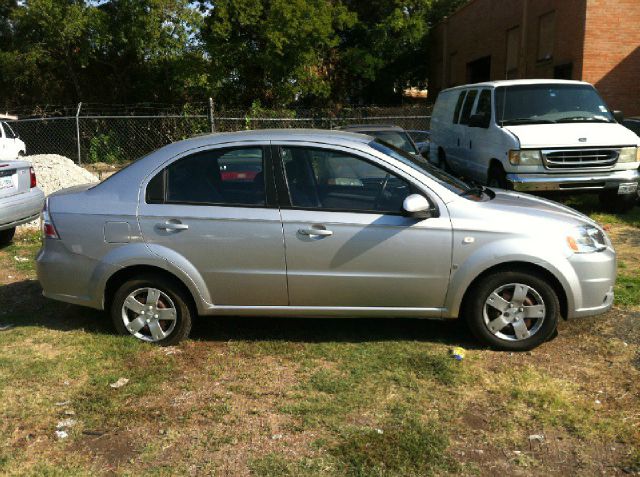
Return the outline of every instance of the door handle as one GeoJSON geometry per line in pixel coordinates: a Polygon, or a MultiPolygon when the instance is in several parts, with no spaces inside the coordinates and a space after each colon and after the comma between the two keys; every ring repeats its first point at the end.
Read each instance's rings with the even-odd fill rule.
{"type": "Polygon", "coordinates": [[[166,223],[162,223],[156,224],[156,227],[161,230],[174,231],[186,230],[190,227],[186,224],[183,224],[179,222],[164,222],[166,223]]]}
{"type": "Polygon", "coordinates": [[[325,228],[319,229],[321,228],[310,228],[308,229],[299,229],[298,231],[301,235],[310,236],[320,236],[324,237],[333,235],[333,231],[324,229],[325,228]]]}

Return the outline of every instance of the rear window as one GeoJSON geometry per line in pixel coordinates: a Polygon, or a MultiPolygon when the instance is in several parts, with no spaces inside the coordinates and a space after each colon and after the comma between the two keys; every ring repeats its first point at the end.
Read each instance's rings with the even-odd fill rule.
{"type": "Polygon", "coordinates": [[[478,92],[477,90],[470,90],[467,95],[466,98],[460,119],[460,124],[468,124],[474,102],[478,92]]]}
{"type": "Polygon", "coordinates": [[[454,110],[453,119],[453,123],[457,125],[459,119],[460,111],[466,95],[466,91],[461,91],[458,97],[458,99],[454,110]]]}

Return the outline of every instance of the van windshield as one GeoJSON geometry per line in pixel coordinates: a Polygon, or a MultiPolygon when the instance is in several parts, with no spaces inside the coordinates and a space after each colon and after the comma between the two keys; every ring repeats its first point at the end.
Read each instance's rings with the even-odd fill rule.
{"type": "Polygon", "coordinates": [[[496,88],[495,93],[496,115],[498,124],[502,126],[525,124],[564,123],[583,122],[615,122],[612,114],[596,90],[592,86],[584,84],[550,84],[533,84],[504,86],[496,88]]]}

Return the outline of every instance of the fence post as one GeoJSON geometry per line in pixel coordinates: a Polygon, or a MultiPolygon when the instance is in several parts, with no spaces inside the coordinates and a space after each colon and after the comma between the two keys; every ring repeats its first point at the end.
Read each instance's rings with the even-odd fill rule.
{"type": "Polygon", "coordinates": [[[213,134],[215,131],[215,126],[214,111],[215,105],[212,98],[210,96],[209,101],[209,115],[210,129],[213,134]]]}
{"type": "Polygon", "coordinates": [[[78,105],[76,116],[76,130],[77,148],[78,160],[78,164],[81,164],[81,151],[80,136],[79,117],[82,105],[81,101],[78,105]]]}

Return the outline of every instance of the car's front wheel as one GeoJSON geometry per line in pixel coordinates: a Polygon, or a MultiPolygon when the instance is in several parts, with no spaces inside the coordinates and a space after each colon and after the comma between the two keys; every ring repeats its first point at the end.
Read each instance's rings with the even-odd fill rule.
{"type": "Polygon", "coordinates": [[[551,338],[556,332],[560,309],[558,297],[552,286],[541,276],[533,273],[501,271],[484,277],[471,293],[465,305],[465,317],[472,332],[479,340],[495,349],[514,351],[524,351],[532,349],[551,338]]]}
{"type": "Polygon", "coordinates": [[[10,244],[14,237],[16,230],[15,226],[12,228],[0,231],[0,247],[3,246],[10,244]]]}
{"type": "Polygon", "coordinates": [[[173,280],[160,276],[147,275],[134,278],[127,281],[120,286],[114,295],[111,305],[111,314],[115,327],[120,334],[133,336],[139,340],[165,346],[175,345],[188,336],[191,329],[193,312],[187,295],[183,288],[173,280]]]}

